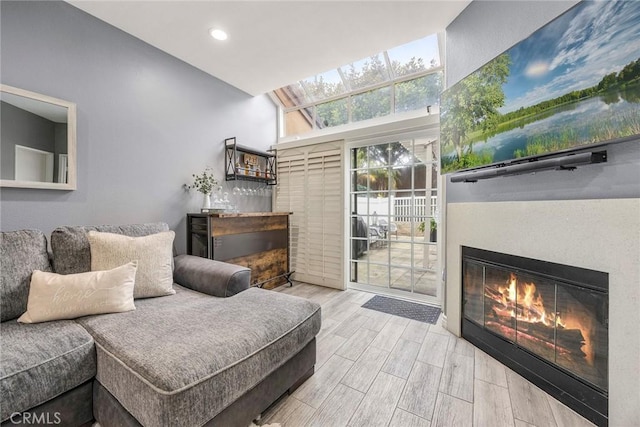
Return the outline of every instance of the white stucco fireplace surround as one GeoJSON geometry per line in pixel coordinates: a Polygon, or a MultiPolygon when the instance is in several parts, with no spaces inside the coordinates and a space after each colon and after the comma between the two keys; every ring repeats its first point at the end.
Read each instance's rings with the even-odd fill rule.
{"type": "Polygon", "coordinates": [[[447,205],[446,248],[446,328],[460,337],[461,327],[461,247],[466,246],[605,272],[609,274],[609,426],[627,426],[638,425],[640,415],[640,199],[600,199],[592,200],[534,201],[475,203],[452,203],[447,205]]]}

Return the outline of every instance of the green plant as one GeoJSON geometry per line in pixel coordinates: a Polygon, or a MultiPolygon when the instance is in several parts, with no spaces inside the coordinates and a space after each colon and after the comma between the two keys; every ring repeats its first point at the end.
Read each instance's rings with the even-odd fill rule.
{"type": "Polygon", "coordinates": [[[206,168],[203,173],[199,175],[193,174],[194,181],[192,185],[187,187],[190,189],[193,188],[199,192],[205,194],[211,194],[215,185],[217,185],[217,181],[214,177],[211,168],[206,168]]]}
{"type": "MultiPolygon", "coordinates": [[[[433,232],[437,231],[437,224],[434,218],[431,218],[430,221],[430,231],[433,232]]],[[[419,232],[424,233],[426,224],[425,223],[424,221],[420,223],[417,228],[419,232]]]]}

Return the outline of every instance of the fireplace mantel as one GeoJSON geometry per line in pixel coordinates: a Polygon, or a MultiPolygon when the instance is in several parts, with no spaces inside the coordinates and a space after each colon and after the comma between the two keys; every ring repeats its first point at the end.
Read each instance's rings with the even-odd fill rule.
{"type": "Polygon", "coordinates": [[[446,238],[446,269],[447,273],[445,311],[447,319],[447,329],[460,336],[461,318],[461,247],[468,246],[605,272],[609,272],[609,425],[633,425],[640,417],[640,383],[636,380],[640,366],[640,336],[637,332],[640,321],[640,312],[637,308],[640,301],[640,269],[638,263],[640,254],[640,199],[605,199],[599,200],[537,201],[481,203],[453,203],[447,205],[446,238]]]}

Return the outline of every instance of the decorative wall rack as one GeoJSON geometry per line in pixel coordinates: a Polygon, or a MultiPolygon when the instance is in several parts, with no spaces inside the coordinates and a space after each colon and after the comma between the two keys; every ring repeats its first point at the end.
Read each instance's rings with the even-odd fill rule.
{"type": "Polygon", "coordinates": [[[239,180],[261,182],[267,185],[277,185],[276,162],[276,150],[270,150],[266,152],[237,144],[235,137],[225,139],[225,180],[230,181],[239,180]]]}

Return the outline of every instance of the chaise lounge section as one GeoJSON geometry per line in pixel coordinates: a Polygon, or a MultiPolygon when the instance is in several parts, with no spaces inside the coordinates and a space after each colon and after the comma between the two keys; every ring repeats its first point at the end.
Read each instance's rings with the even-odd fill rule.
{"type": "MultiPolygon", "coordinates": [[[[65,417],[64,425],[78,425],[95,420],[104,426],[138,425],[153,426],[200,426],[205,425],[246,426],[284,393],[294,388],[312,374],[315,361],[315,336],[320,328],[320,307],[306,300],[249,286],[250,269],[181,254],[174,258],[174,295],[134,300],[137,310],[28,325],[17,323],[15,319],[26,307],[25,285],[32,270],[46,268],[42,254],[46,252],[46,238],[37,232],[13,232],[2,235],[3,273],[2,293],[3,301],[1,390],[8,398],[2,408],[3,425],[16,421],[11,414],[38,411],[43,405],[65,417]],[[5,270],[5,254],[18,265],[26,252],[18,248],[33,247],[40,253],[39,266],[25,265],[18,275],[15,267],[5,270]],[[64,371],[46,365],[52,358],[49,347],[57,347],[65,355],[79,354],[68,365],[70,380],[64,377],[64,371]],[[6,294],[25,296],[20,309],[8,312],[10,319],[4,317],[6,294]],[[40,328],[53,338],[30,347],[29,343],[37,342],[36,328],[40,328]],[[18,382],[27,364],[39,371],[18,382]],[[44,384],[56,385],[36,398],[30,398],[44,384]],[[62,349],[55,341],[57,336],[74,348],[62,349]],[[87,419],[86,402],[91,402],[91,418],[87,419]],[[64,399],[71,392],[75,393],[72,403],[64,399]]],[[[56,272],[77,273],[90,270],[91,258],[86,234],[89,229],[133,236],[143,236],[167,230],[166,223],[119,227],[63,227],[52,233],[53,265],[56,272]]]]}

